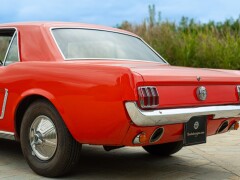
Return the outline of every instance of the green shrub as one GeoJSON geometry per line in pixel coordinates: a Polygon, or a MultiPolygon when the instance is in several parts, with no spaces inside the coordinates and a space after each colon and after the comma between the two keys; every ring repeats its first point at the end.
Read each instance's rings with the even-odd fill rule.
{"type": "Polygon", "coordinates": [[[140,24],[132,24],[126,21],[117,27],[123,29],[133,32],[141,37],[149,44],[171,64],[181,66],[202,67],[213,68],[236,69],[240,69],[240,18],[235,20],[229,19],[222,23],[220,22],[197,23],[192,19],[185,17],[181,19],[180,23],[176,23],[167,21],[161,21],[161,13],[158,13],[158,21],[156,18],[155,5],[149,7],[149,17],[140,24]]]}

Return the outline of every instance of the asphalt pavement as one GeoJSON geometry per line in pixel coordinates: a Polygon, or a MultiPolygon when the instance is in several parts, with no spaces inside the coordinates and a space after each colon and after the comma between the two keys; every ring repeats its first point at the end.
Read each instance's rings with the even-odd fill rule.
{"type": "MultiPolygon", "coordinates": [[[[76,168],[67,176],[59,179],[203,179],[218,180],[225,179],[240,180],[240,130],[236,131],[233,131],[218,135],[208,137],[206,144],[185,147],[179,152],[170,157],[162,158],[155,157],[148,154],[140,147],[127,147],[115,150],[106,153],[101,146],[91,146],[87,145],[83,146],[82,155],[81,160],[76,168]]],[[[19,180],[24,179],[46,179],[35,174],[28,166],[23,157],[20,146],[18,143],[12,141],[0,140],[0,179],[15,179],[19,180]]]]}

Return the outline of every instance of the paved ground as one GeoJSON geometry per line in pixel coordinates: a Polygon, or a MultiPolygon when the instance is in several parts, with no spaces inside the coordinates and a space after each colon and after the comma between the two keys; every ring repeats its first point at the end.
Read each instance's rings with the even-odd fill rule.
{"type": "MultiPolygon", "coordinates": [[[[147,154],[140,148],[123,148],[109,152],[105,152],[101,147],[89,146],[84,146],[82,154],[82,159],[77,168],[73,171],[71,175],[64,179],[131,179],[205,179],[233,179],[231,180],[240,179],[240,131],[234,131],[220,135],[209,137],[207,144],[188,147],[183,148],[180,152],[171,157],[165,158],[159,158],[153,157],[147,154]]],[[[42,177],[35,175],[24,161],[19,144],[9,141],[0,140],[0,179],[42,179],[42,177]]]]}

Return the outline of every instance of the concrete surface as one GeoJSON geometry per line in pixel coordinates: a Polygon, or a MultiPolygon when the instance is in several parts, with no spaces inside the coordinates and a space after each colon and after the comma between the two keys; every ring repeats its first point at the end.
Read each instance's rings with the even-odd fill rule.
{"type": "MultiPolygon", "coordinates": [[[[170,157],[164,158],[157,158],[149,155],[142,150],[142,148],[123,148],[109,152],[105,152],[100,146],[84,146],[83,148],[81,161],[71,174],[61,179],[142,179],[212,179],[210,180],[230,179],[235,180],[240,179],[240,130],[238,131],[234,131],[219,135],[209,137],[206,144],[199,145],[188,147],[184,147],[181,151],[170,157]]],[[[19,144],[11,141],[0,140],[0,179],[45,179],[33,173],[24,160],[19,144]]]]}

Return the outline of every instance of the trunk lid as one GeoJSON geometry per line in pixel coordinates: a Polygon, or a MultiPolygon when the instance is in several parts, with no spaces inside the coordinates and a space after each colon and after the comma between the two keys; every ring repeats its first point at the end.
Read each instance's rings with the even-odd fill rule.
{"type": "Polygon", "coordinates": [[[144,81],[149,82],[167,83],[167,84],[172,82],[191,83],[195,83],[200,82],[197,84],[201,83],[222,84],[230,84],[239,83],[240,81],[240,72],[231,70],[210,69],[198,68],[180,67],[167,65],[157,64],[155,65],[150,65],[130,67],[132,71],[136,72],[142,75],[144,81]]]}
{"type": "Polygon", "coordinates": [[[159,94],[160,103],[158,108],[184,107],[217,105],[230,104],[239,104],[239,99],[237,89],[237,85],[240,84],[240,73],[237,71],[226,70],[212,69],[190,68],[186,67],[179,67],[167,65],[149,63],[144,65],[137,65],[130,67],[131,70],[139,74],[143,77],[144,81],[144,85],[156,86],[159,94]],[[198,98],[197,94],[197,90],[199,86],[204,86],[207,91],[207,98],[203,101],[198,98]]]}
{"type": "Polygon", "coordinates": [[[118,60],[87,60],[85,61],[78,61],[79,64],[84,64],[88,65],[92,64],[102,66],[114,66],[125,67],[129,69],[134,73],[141,75],[143,80],[142,82],[138,82],[137,86],[156,86],[158,91],[160,104],[158,108],[171,108],[182,107],[205,106],[215,105],[232,104],[239,104],[239,100],[237,88],[237,85],[240,85],[240,71],[215,69],[195,68],[171,66],[167,64],[163,64],[155,62],[138,61],[118,60]],[[202,101],[198,99],[197,94],[197,87],[204,86],[207,91],[207,96],[206,100],[202,101]]]}

